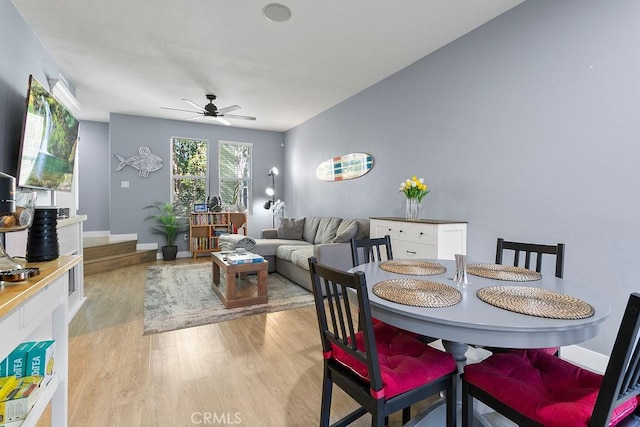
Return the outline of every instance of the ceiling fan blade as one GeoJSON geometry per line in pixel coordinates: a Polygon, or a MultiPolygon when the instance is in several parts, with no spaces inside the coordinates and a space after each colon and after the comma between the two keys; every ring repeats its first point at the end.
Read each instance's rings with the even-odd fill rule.
{"type": "Polygon", "coordinates": [[[239,115],[228,114],[224,114],[224,118],[225,117],[233,119],[250,120],[256,120],[256,117],[245,116],[239,115]]]}
{"type": "Polygon", "coordinates": [[[212,117],[215,119],[215,120],[227,126],[229,126],[232,124],[229,121],[219,116],[212,117]]]}
{"type": "Polygon", "coordinates": [[[235,111],[241,108],[241,107],[237,105],[233,105],[231,106],[225,107],[217,110],[218,112],[218,114],[224,114],[230,112],[235,111]]]}
{"type": "Polygon", "coordinates": [[[185,119],[187,121],[189,121],[196,120],[203,117],[203,115],[200,115],[199,113],[199,115],[185,119]]]}
{"type": "Polygon", "coordinates": [[[206,112],[206,110],[202,107],[192,101],[188,99],[183,98],[182,100],[188,103],[197,109],[203,112],[206,112]]]}
{"type": "Polygon", "coordinates": [[[190,110],[179,109],[167,107],[159,107],[162,109],[177,111],[187,112],[194,113],[198,113],[198,112],[190,110]]]}

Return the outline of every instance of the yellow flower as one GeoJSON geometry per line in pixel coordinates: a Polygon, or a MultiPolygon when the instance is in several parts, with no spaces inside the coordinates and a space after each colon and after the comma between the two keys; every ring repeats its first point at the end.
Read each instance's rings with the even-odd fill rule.
{"type": "Polygon", "coordinates": [[[419,203],[425,195],[429,193],[428,187],[424,182],[423,178],[418,179],[416,176],[413,176],[409,179],[407,179],[400,184],[399,192],[403,192],[407,198],[412,199],[417,199],[419,203]]]}

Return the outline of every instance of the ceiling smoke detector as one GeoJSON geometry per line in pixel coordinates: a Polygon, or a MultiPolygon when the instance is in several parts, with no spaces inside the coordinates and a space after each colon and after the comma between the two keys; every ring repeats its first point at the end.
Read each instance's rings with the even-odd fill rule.
{"type": "Polygon", "coordinates": [[[283,22],[287,21],[291,18],[292,14],[290,9],[286,6],[278,3],[272,3],[265,6],[262,11],[264,17],[268,20],[274,22],[283,22]]]}

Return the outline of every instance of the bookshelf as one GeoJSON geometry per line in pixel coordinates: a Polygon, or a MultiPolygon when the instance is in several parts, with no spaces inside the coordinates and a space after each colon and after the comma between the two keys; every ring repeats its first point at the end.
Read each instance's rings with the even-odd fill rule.
{"type": "Polygon", "coordinates": [[[201,253],[209,253],[213,251],[219,251],[219,236],[222,234],[238,233],[247,235],[247,218],[246,213],[234,212],[195,212],[190,214],[190,249],[194,259],[201,253]]]}

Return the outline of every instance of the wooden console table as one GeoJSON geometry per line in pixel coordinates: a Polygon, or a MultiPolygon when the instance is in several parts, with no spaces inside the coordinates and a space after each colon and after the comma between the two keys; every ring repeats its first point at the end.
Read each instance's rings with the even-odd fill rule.
{"type": "Polygon", "coordinates": [[[0,359],[4,359],[21,342],[52,339],[56,341],[54,376],[42,393],[22,425],[29,426],[35,425],[49,403],[52,404],[51,422],[53,426],[67,427],[68,415],[68,297],[70,283],[77,278],[73,271],[82,261],[82,255],[67,255],[48,262],[30,263],[26,267],[36,267],[40,269],[41,274],[22,282],[8,283],[0,288],[0,359]]]}

